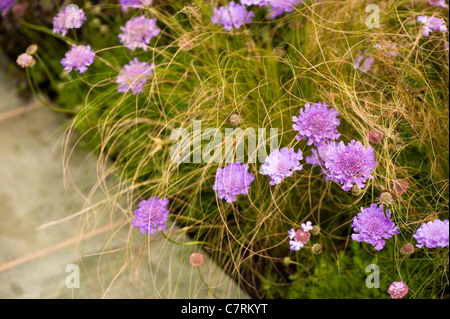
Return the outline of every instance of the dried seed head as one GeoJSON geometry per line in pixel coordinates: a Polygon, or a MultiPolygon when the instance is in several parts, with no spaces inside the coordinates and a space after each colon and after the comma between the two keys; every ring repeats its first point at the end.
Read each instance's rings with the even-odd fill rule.
{"type": "Polygon", "coordinates": [[[414,246],[412,244],[408,243],[404,244],[400,250],[401,254],[406,255],[411,255],[415,250],[414,246]]]}
{"type": "Polygon", "coordinates": [[[184,36],[179,40],[178,44],[181,50],[185,50],[186,51],[190,50],[194,47],[194,43],[193,42],[188,36],[184,36]]]}
{"type": "Polygon", "coordinates": [[[195,267],[199,267],[199,266],[203,265],[204,261],[204,258],[202,254],[197,252],[191,254],[189,260],[191,265],[195,267]]]}
{"type": "Polygon", "coordinates": [[[232,113],[228,118],[228,121],[230,125],[234,126],[238,126],[242,121],[242,119],[240,115],[236,113],[232,113]]]}
{"type": "Polygon", "coordinates": [[[382,132],[381,132],[377,130],[373,129],[369,131],[368,136],[369,141],[373,144],[380,144],[382,141],[384,136],[382,132]]]}
{"type": "Polygon", "coordinates": [[[351,192],[353,196],[359,196],[361,193],[361,189],[358,185],[354,184],[351,189],[351,192]]]}
{"type": "Polygon", "coordinates": [[[320,254],[321,254],[322,250],[322,246],[319,244],[314,244],[312,247],[312,252],[317,255],[320,254]]]}
{"type": "Polygon", "coordinates": [[[320,227],[316,225],[315,225],[311,231],[311,234],[314,235],[318,235],[320,232],[320,227]]]}
{"type": "Polygon", "coordinates": [[[38,46],[35,44],[31,44],[33,45],[28,46],[26,50],[26,53],[30,55],[32,55],[36,53],[38,49],[38,46]]]}
{"type": "Polygon", "coordinates": [[[379,196],[379,200],[381,204],[386,205],[392,205],[394,201],[394,198],[392,194],[388,191],[383,191],[379,196]]]}

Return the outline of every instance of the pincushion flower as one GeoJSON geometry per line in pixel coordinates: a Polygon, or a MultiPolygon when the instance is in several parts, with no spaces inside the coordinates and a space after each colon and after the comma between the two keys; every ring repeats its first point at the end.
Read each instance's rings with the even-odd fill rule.
{"type": "Polygon", "coordinates": [[[36,61],[31,55],[27,53],[24,53],[19,55],[16,61],[17,64],[23,68],[31,67],[35,65],[36,61]]]}
{"type": "Polygon", "coordinates": [[[290,12],[294,11],[295,7],[304,1],[296,0],[270,0],[271,12],[270,18],[273,19],[282,14],[286,12],[290,12]]]}
{"type": "Polygon", "coordinates": [[[134,213],[135,217],[131,224],[135,227],[138,227],[143,234],[148,233],[153,234],[157,231],[161,231],[166,230],[166,221],[169,215],[169,210],[166,208],[169,202],[167,198],[160,199],[156,196],[143,201],[139,202],[139,207],[134,213]]]}
{"type": "Polygon", "coordinates": [[[52,31],[56,34],[60,34],[65,37],[69,29],[80,28],[87,19],[84,11],[75,5],[68,5],[68,6],[59,11],[59,12],[53,19],[53,27],[52,31]]]}
{"type": "Polygon", "coordinates": [[[392,299],[398,299],[402,298],[407,294],[409,289],[408,290],[407,284],[402,281],[398,281],[400,282],[394,282],[389,286],[388,291],[392,299]]]}
{"type": "Polygon", "coordinates": [[[294,228],[293,228],[288,231],[289,238],[290,250],[297,251],[301,249],[304,245],[306,245],[309,240],[310,236],[310,232],[313,228],[312,224],[309,220],[305,223],[301,224],[301,229],[297,230],[296,232],[294,228]]]}
{"type": "Polygon", "coordinates": [[[260,6],[260,7],[269,5],[273,0],[240,0],[241,4],[247,6],[256,5],[260,6]]]}
{"type": "Polygon", "coordinates": [[[425,16],[417,16],[417,21],[421,22],[423,25],[423,34],[424,36],[428,36],[430,32],[436,31],[440,31],[444,32],[448,30],[447,29],[444,19],[440,18],[425,16]]]}
{"type": "Polygon", "coordinates": [[[359,70],[366,73],[370,71],[375,61],[374,57],[371,56],[367,57],[363,55],[361,55],[357,57],[354,63],[354,68],[357,70],[359,70]]]}
{"type": "Polygon", "coordinates": [[[275,185],[280,183],[286,177],[291,177],[294,171],[302,170],[303,166],[299,163],[303,158],[301,150],[296,153],[294,149],[285,147],[280,150],[276,149],[270,153],[270,155],[265,159],[265,163],[261,165],[261,175],[267,175],[271,177],[270,185],[275,185]]]}
{"type": "Polygon", "coordinates": [[[373,46],[376,48],[381,50],[389,57],[397,57],[399,54],[398,50],[398,46],[396,43],[390,42],[386,42],[382,43],[377,43],[373,46]]]}
{"type": "Polygon", "coordinates": [[[433,6],[440,6],[444,8],[447,8],[447,6],[445,2],[445,0],[428,0],[428,3],[433,6]]]}
{"type": "Polygon", "coordinates": [[[350,237],[354,240],[361,242],[365,242],[374,246],[376,250],[381,250],[385,244],[385,239],[388,239],[399,233],[399,228],[395,225],[391,219],[391,210],[388,209],[383,212],[383,205],[378,205],[373,203],[367,208],[361,207],[361,212],[356,215],[353,219],[352,227],[355,233],[350,237]]]}
{"type": "Polygon", "coordinates": [[[8,10],[9,11],[16,1],[17,0],[0,0],[0,11],[3,17],[4,16],[7,14],[8,10]]]}
{"type": "Polygon", "coordinates": [[[251,23],[254,16],[254,12],[246,10],[245,6],[238,4],[232,1],[226,6],[222,6],[218,8],[214,8],[214,14],[210,21],[215,24],[219,24],[223,25],[224,29],[228,31],[232,30],[233,28],[238,29],[244,24],[251,23]]]}
{"type": "Polygon", "coordinates": [[[147,50],[147,46],[150,42],[152,38],[160,34],[161,30],[156,26],[157,19],[155,18],[149,19],[144,16],[140,16],[131,19],[126,22],[125,26],[120,28],[123,33],[119,34],[120,42],[124,44],[128,49],[133,50],[137,48],[142,48],[143,50],[147,50]]]}
{"type": "Polygon", "coordinates": [[[325,182],[327,182],[331,180],[331,176],[329,174],[329,169],[326,168],[325,163],[327,159],[327,153],[329,149],[334,148],[335,148],[337,144],[335,141],[332,141],[324,143],[316,148],[312,148],[311,151],[311,155],[306,157],[305,160],[306,163],[312,165],[315,167],[319,166],[321,167],[321,171],[324,175],[325,182]]]}
{"type": "Polygon", "coordinates": [[[250,188],[250,184],[254,181],[254,175],[248,171],[249,167],[247,164],[242,164],[237,162],[228,164],[225,168],[219,168],[216,173],[216,179],[213,188],[217,194],[220,199],[225,199],[229,203],[235,202],[239,194],[247,195],[250,188]]]}
{"type": "Polygon", "coordinates": [[[298,117],[294,116],[292,118],[294,123],[292,127],[299,133],[296,137],[298,141],[302,139],[307,140],[307,145],[312,145],[319,146],[329,140],[339,139],[340,135],[337,130],[340,122],[337,118],[339,114],[337,110],[333,108],[328,108],[328,104],[325,102],[319,102],[314,104],[307,103],[304,108],[300,109],[298,117]]]}
{"type": "Polygon", "coordinates": [[[338,183],[342,185],[342,189],[346,191],[350,190],[355,183],[361,189],[365,187],[364,183],[370,178],[373,178],[371,174],[377,165],[373,149],[370,145],[366,148],[358,141],[352,140],[349,144],[345,145],[342,141],[333,147],[328,147],[326,151],[326,157],[325,166],[328,171],[329,177],[338,183]]]}
{"type": "Polygon", "coordinates": [[[143,8],[143,7],[152,5],[153,1],[154,0],[120,0],[120,2],[122,6],[122,11],[125,11],[129,9],[130,8],[143,8]]]}
{"type": "Polygon", "coordinates": [[[125,65],[116,79],[116,83],[120,84],[117,91],[123,93],[131,90],[134,95],[141,93],[144,91],[143,87],[151,77],[153,73],[154,67],[154,63],[149,64],[145,62],[140,62],[136,57],[126,65],[125,65]]]}
{"type": "Polygon", "coordinates": [[[66,53],[65,58],[62,59],[61,62],[66,72],[71,72],[75,68],[80,74],[85,72],[88,68],[93,62],[95,57],[95,52],[91,49],[90,45],[72,45],[71,50],[66,53]]]}
{"type": "Polygon", "coordinates": [[[421,248],[424,246],[428,248],[445,247],[449,246],[449,221],[447,220],[442,221],[438,219],[433,220],[422,224],[420,228],[416,232],[413,236],[417,241],[416,247],[421,248]]]}

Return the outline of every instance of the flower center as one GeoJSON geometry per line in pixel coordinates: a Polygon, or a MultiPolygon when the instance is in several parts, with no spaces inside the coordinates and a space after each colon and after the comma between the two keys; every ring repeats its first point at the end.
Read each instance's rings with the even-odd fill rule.
{"type": "Polygon", "coordinates": [[[300,242],[304,244],[305,244],[309,241],[310,235],[311,234],[300,229],[296,231],[295,240],[300,242]]]}

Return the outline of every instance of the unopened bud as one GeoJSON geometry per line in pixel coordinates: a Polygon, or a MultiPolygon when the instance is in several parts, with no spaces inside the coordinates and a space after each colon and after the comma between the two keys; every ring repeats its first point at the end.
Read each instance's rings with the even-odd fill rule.
{"type": "Polygon", "coordinates": [[[319,244],[314,244],[312,247],[312,252],[317,255],[322,253],[322,246],[319,244]]]}
{"type": "Polygon", "coordinates": [[[33,45],[28,46],[26,50],[26,53],[30,55],[32,55],[36,53],[38,49],[38,46],[35,44],[31,44],[33,45]]]}
{"type": "Polygon", "coordinates": [[[314,226],[313,227],[311,231],[310,231],[312,235],[318,235],[320,232],[320,227],[316,225],[314,226]]]}

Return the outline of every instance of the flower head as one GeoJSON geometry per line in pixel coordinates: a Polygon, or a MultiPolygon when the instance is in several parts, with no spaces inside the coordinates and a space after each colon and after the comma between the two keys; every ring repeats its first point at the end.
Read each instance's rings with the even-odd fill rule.
{"type": "Polygon", "coordinates": [[[35,65],[36,61],[31,55],[27,53],[22,53],[24,54],[20,54],[17,59],[17,64],[23,68],[31,67],[35,65]]]}
{"type": "Polygon", "coordinates": [[[65,58],[62,59],[61,62],[66,72],[71,72],[75,68],[80,74],[85,72],[88,68],[93,62],[95,57],[95,52],[91,49],[90,45],[72,45],[71,50],[66,53],[65,58]]]}
{"type": "Polygon", "coordinates": [[[392,205],[394,202],[394,197],[391,192],[387,191],[382,191],[379,196],[378,199],[381,204],[386,205],[392,205]]]}
{"type": "Polygon", "coordinates": [[[225,168],[219,168],[216,173],[216,179],[213,188],[217,194],[220,199],[225,199],[229,203],[235,202],[237,200],[236,196],[240,194],[247,195],[250,188],[250,184],[253,182],[254,178],[253,174],[248,172],[249,166],[246,164],[242,164],[237,162],[228,164],[225,168]]]}
{"type": "Polygon", "coordinates": [[[270,18],[273,19],[282,14],[286,12],[290,12],[294,11],[295,7],[304,1],[298,0],[270,0],[271,9],[271,13],[270,18]]]}
{"type": "Polygon", "coordinates": [[[310,105],[312,104],[306,103],[305,108],[300,109],[299,116],[297,117],[293,116],[292,119],[294,123],[292,127],[294,130],[298,131],[297,140],[306,139],[308,145],[312,145],[319,146],[329,140],[339,139],[340,135],[337,130],[337,126],[341,123],[337,117],[339,115],[338,111],[333,108],[328,108],[328,104],[325,102],[321,102],[310,105]]]}
{"type": "Polygon", "coordinates": [[[139,202],[139,207],[134,213],[136,218],[132,221],[132,225],[139,228],[143,234],[147,233],[154,234],[158,231],[166,230],[166,221],[169,215],[169,210],[168,212],[167,206],[169,202],[167,198],[160,199],[156,196],[143,201],[139,202]]]}
{"type": "Polygon", "coordinates": [[[251,23],[254,16],[254,12],[246,10],[245,6],[238,4],[232,1],[226,6],[222,6],[218,8],[214,8],[214,15],[210,20],[215,24],[219,24],[223,25],[224,29],[228,31],[232,30],[233,28],[238,29],[244,24],[251,23]]]}
{"type": "Polygon", "coordinates": [[[9,11],[16,1],[17,0],[0,0],[0,11],[3,17],[4,16],[7,14],[8,10],[9,11]]]}
{"type": "Polygon", "coordinates": [[[84,22],[87,18],[83,10],[76,5],[68,5],[57,14],[53,19],[53,29],[52,31],[56,34],[60,34],[65,37],[69,29],[80,28],[84,22]]]}
{"type": "Polygon", "coordinates": [[[140,16],[131,19],[126,22],[125,26],[120,28],[123,33],[119,34],[120,42],[124,44],[128,49],[133,50],[137,48],[142,48],[143,50],[147,50],[147,46],[150,42],[152,38],[160,34],[161,30],[156,26],[157,19],[155,18],[149,19],[144,16],[140,16]]]}
{"type": "Polygon", "coordinates": [[[346,191],[350,190],[354,184],[358,185],[361,189],[365,187],[364,183],[366,182],[368,178],[373,178],[371,174],[377,165],[372,147],[368,145],[367,149],[358,141],[352,140],[349,144],[345,145],[342,141],[333,147],[328,147],[326,151],[326,157],[325,166],[328,170],[327,173],[329,178],[342,185],[342,189],[346,191]]]}
{"type": "Polygon", "coordinates": [[[131,90],[134,95],[136,95],[143,92],[143,88],[146,83],[153,74],[154,67],[154,63],[149,64],[145,62],[140,62],[136,57],[126,65],[125,65],[116,79],[116,83],[119,83],[118,91],[123,93],[131,90]]]}
{"type": "Polygon", "coordinates": [[[261,165],[261,174],[270,176],[271,178],[270,185],[275,185],[280,183],[286,177],[292,176],[294,171],[302,170],[303,166],[299,162],[303,159],[301,149],[296,153],[294,149],[285,147],[280,150],[276,149],[270,153],[270,155],[265,159],[265,163],[261,165]]]}
{"type": "Polygon", "coordinates": [[[406,192],[409,187],[409,182],[403,179],[399,180],[394,180],[393,185],[393,191],[398,194],[401,194],[406,193],[406,192]]]}
{"type": "Polygon", "coordinates": [[[444,8],[447,8],[447,6],[445,2],[445,0],[428,0],[428,3],[433,6],[440,6],[444,8]]]}
{"type": "Polygon", "coordinates": [[[273,0],[240,0],[241,4],[247,6],[256,5],[260,6],[260,7],[269,5],[273,0]]]}
{"type": "Polygon", "coordinates": [[[373,203],[367,208],[361,207],[361,212],[354,217],[352,226],[355,233],[351,236],[353,240],[360,242],[365,242],[374,246],[376,250],[380,250],[384,247],[385,243],[384,239],[388,239],[399,233],[398,227],[391,221],[391,211],[388,209],[383,212],[383,205],[377,206],[379,205],[373,203]]]}
{"type": "Polygon", "coordinates": [[[153,1],[154,0],[119,0],[122,6],[122,11],[126,11],[127,10],[131,7],[132,8],[143,8],[144,6],[148,6],[152,5],[153,1]]]}
{"type": "Polygon", "coordinates": [[[398,50],[398,46],[396,43],[390,42],[386,42],[384,43],[376,43],[374,46],[374,47],[379,49],[385,53],[388,57],[396,57],[399,55],[398,50]]]}
{"type": "Polygon", "coordinates": [[[438,219],[433,220],[422,224],[420,228],[416,232],[413,236],[417,241],[416,247],[421,248],[424,246],[428,248],[445,247],[449,246],[449,221],[447,220],[442,221],[438,219]]]}
{"type": "Polygon", "coordinates": [[[359,70],[365,73],[369,72],[371,69],[371,68],[375,61],[374,57],[371,56],[367,57],[363,55],[361,55],[357,57],[354,63],[354,68],[357,70],[359,70]]]}
{"type": "Polygon", "coordinates": [[[290,250],[297,251],[301,249],[304,245],[306,245],[309,240],[310,236],[310,231],[313,229],[312,224],[309,220],[305,223],[301,224],[301,229],[298,229],[296,232],[294,228],[293,228],[288,231],[289,238],[290,250]]]}
{"type": "Polygon", "coordinates": [[[408,292],[408,288],[406,284],[402,281],[398,281],[400,282],[394,282],[390,285],[388,289],[388,293],[390,294],[392,299],[396,299],[403,298],[408,292]]]}
{"type": "Polygon", "coordinates": [[[377,130],[373,129],[369,131],[368,136],[369,142],[373,144],[380,144],[382,141],[384,136],[382,132],[381,132],[377,130]]]}
{"type": "Polygon", "coordinates": [[[423,34],[424,36],[428,36],[430,32],[436,31],[440,31],[444,32],[448,30],[447,29],[444,19],[440,18],[425,16],[417,16],[417,21],[422,23],[423,25],[423,34]]]}
{"type": "Polygon", "coordinates": [[[204,261],[204,258],[202,254],[197,252],[195,252],[190,255],[189,260],[190,264],[195,267],[199,267],[199,266],[203,265],[204,261]]]}
{"type": "Polygon", "coordinates": [[[414,246],[412,244],[408,243],[407,243],[403,245],[400,250],[401,254],[406,255],[411,255],[415,250],[414,246]]]}

